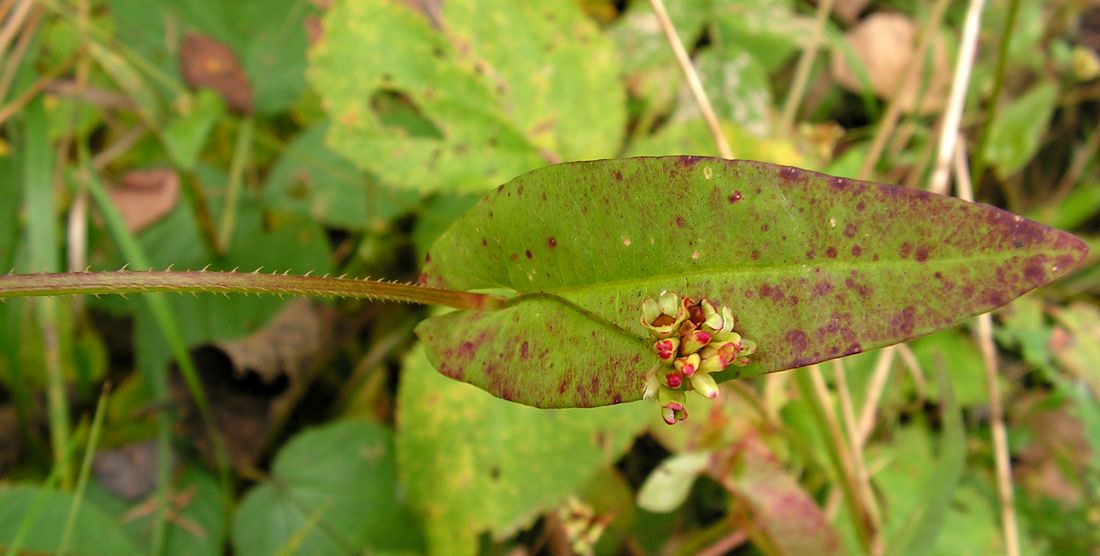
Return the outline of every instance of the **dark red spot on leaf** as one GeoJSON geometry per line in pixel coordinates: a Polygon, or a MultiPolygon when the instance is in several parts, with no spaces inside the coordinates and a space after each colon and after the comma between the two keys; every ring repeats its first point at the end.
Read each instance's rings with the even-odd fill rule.
{"type": "Polygon", "coordinates": [[[858,229],[854,224],[847,224],[843,232],[845,236],[849,238],[853,238],[856,234],[858,229]]]}
{"type": "Polygon", "coordinates": [[[906,337],[910,336],[915,328],[915,308],[912,306],[908,306],[901,311],[895,314],[891,319],[890,324],[895,335],[899,337],[906,337]]]}
{"type": "Polygon", "coordinates": [[[533,257],[533,253],[529,249],[525,251],[525,255],[527,259],[532,259],[533,257]]]}
{"type": "Polygon", "coordinates": [[[728,196],[728,203],[733,204],[742,200],[742,195],[740,191],[735,191],[728,196]]]}
{"type": "Polygon", "coordinates": [[[858,257],[861,255],[862,251],[861,247],[858,245],[853,245],[851,249],[851,254],[856,257],[858,257]]]}
{"type": "Polygon", "coordinates": [[[793,352],[797,354],[805,352],[808,347],[808,340],[804,331],[796,329],[792,329],[787,332],[785,337],[793,352]]]}
{"type": "Polygon", "coordinates": [[[825,253],[828,258],[836,258],[837,256],[837,251],[835,247],[831,246],[827,248],[825,253]]]}
{"type": "Polygon", "coordinates": [[[925,245],[917,247],[915,254],[915,260],[919,262],[924,262],[928,259],[929,255],[929,247],[925,245]]]}
{"type": "Polygon", "coordinates": [[[557,241],[555,237],[551,236],[552,237],[549,237],[547,241],[548,247],[552,249],[557,247],[557,241]]]}
{"type": "Polygon", "coordinates": [[[686,219],[682,216],[677,216],[675,220],[677,227],[684,227],[686,224],[686,219]]]}

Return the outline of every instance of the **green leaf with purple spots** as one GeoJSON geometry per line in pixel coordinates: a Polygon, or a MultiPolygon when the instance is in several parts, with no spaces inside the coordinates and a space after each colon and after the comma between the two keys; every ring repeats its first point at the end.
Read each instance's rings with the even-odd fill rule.
{"type": "Polygon", "coordinates": [[[499,311],[449,313],[423,322],[417,329],[433,364],[444,374],[521,403],[543,407],[595,406],[640,399],[646,374],[658,362],[640,320],[642,301],[666,290],[732,307],[737,319],[736,330],[760,346],[750,365],[721,372],[719,381],[794,368],[911,339],[993,309],[1068,272],[1083,260],[1088,248],[1074,236],[995,208],[911,189],[838,178],[789,167],[698,157],[660,157],[569,163],[544,168],[516,178],[482,200],[434,243],[422,277],[428,285],[464,290],[493,289],[516,293],[499,311]]]}

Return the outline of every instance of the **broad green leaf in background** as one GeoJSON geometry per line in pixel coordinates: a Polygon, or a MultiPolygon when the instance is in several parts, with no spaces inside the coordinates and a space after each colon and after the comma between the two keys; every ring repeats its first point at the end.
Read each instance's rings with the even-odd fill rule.
{"type": "Polygon", "coordinates": [[[188,170],[193,169],[214,125],[225,115],[225,102],[214,92],[205,88],[192,97],[189,105],[183,108],[183,112],[165,127],[163,134],[165,148],[177,167],[188,170]]]}
{"type": "Polygon", "coordinates": [[[1037,152],[1054,110],[1058,94],[1057,82],[1043,81],[1019,97],[1007,104],[998,115],[991,128],[988,143],[983,155],[987,161],[1003,180],[1024,167],[1037,152]]]}
{"type": "Polygon", "coordinates": [[[311,51],[310,82],[320,95],[333,123],[328,138],[333,149],[390,184],[426,190],[482,190],[549,161],[613,156],[619,147],[624,121],[623,97],[617,60],[609,43],[573,2],[544,2],[449,0],[419,12],[412,3],[389,0],[360,2],[337,1],[325,16],[324,35],[311,51]]]}
{"type": "MultiPolygon", "coordinates": [[[[988,399],[982,356],[974,342],[969,336],[954,330],[947,330],[912,342],[910,346],[921,368],[927,373],[934,373],[942,371],[951,383],[955,398],[959,406],[966,407],[987,403],[988,399]]],[[[932,401],[939,400],[936,389],[928,392],[932,401]]]]}
{"type": "Polygon", "coordinates": [[[539,513],[553,508],[580,487],[602,467],[613,463],[631,444],[635,435],[650,421],[652,408],[639,404],[631,408],[584,410],[542,410],[504,402],[465,384],[448,380],[435,372],[419,348],[406,360],[398,397],[398,461],[410,504],[422,517],[433,554],[474,554],[478,535],[485,530],[503,538],[530,524],[539,513]]]}
{"type": "Polygon", "coordinates": [[[318,124],[304,131],[285,148],[282,155],[267,175],[262,191],[263,203],[267,208],[312,219],[320,223],[352,230],[361,230],[383,225],[415,205],[420,198],[415,192],[393,191],[367,176],[348,161],[331,152],[323,143],[328,124],[318,124]]]}
{"type": "Polygon", "coordinates": [[[301,433],[285,445],[275,458],[270,478],[247,493],[237,510],[233,527],[233,542],[236,553],[244,555],[271,555],[285,550],[294,554],[358,554],[379,551],[417,550],[421,548],[421,539],[413,517],[401,502],[398,490],[392,433],[382,426],[366,422],[344,421],[332,423],[301,433]]]}
{"type": "MultiPolygon", "coordinates": [[[[657,115],[668,111],[682,83],[682,75],[664,34],[650,5],[646,2],[631,2],[626,9],[607,31],[607,35],[615,45],[622,63],[622,69],[631,97],[641,101],[641,107],[647,115],[637,125],[646,125],[646,118],[656,119],[657,115]]],[[[711,0],[683,0],[667,3],[667,11],[681,41],[688,45],[695,44],[701,35],[710,10],[711,0]]]]}
{"type": "MultiPolygon", "coordinates": [[[[768,135],[772,116],[773,102],[768,76],[761,65],[752,55],[739,49],[718,50],[712,48],[700,55],[695,62],[705,89],[712,102],[715,113],[721,120],[731,122],[755,136],[763,137],[768,135]]],[[[676,121],[700,118],[700,113],[697,104],[686,87],[681,87],[677,110],[672,119],[676,121]]]]}
{"type": "MultiPolygon", "coordinates": [[[[69,510],[73,500],[73,494],[38,487],[9,485],[0,487],[0,551],[9,546],[25,523],[30,524],[22,540],[22,550],[38,553],[56,553],[60,547],[69,510]],[[29,511],[37,512],[32,520],[24,521],[29,511]]],[[[82,506],[76,520],[69,546],[73,553],[89,556],[103,555],[108,556],[136,555],[141,553],[125,535],[119,521],[86,501],[82,506]]]]}
{"type": "Polygon", "coordinates": [[[768,72],[775,71],[796,52],[800,44],[813,34],[813,18],[797,15],[791,0],[714,0],[712,21],[715,27],[713,40],[721,47],[737,48],[754,56],[768,72]]]}
{"type": "Polygon", "coordinates": [[[752,162],[693,157],[666,157],[559,164],[518,177],[486,197],[437,241],[424,268],[426,284],[463,290],[494,288],[519,294],[499,310],[450,313],[421,322],[416,332],[428,347],[428,357],[441,372],[518,402],[543,407],[594,406],[639,399],[644,391],[646,373],[658,362],[640,320],[641,302],[666,290],[731,306],[738,320],[737,329],[760,346],[748,367],[723,372],[720,381],[798,367],[914,338],[1008,303],[1012,298],[1061,276],[1081,262],[1088,248],[1077,238],[992,207],[915,190],[831,177],[799,169],[752,162]]]}
{"type": "MultiPolygon", "coordinates": [[[[939,394],[942,404],[943,430],[940,442],[940,448],[935,466],[920,469],[920,482],[917,491],[911,490],[912,482],[896,491],[909,494],[909,498],[890,505],[890,513],[887,527],[890,531],[889,554],[912,556],[930,553],[947,517],[956,488],[964,473],[966,457],[966,438],[961,413],[945,371],[935,370],[939,394]]],[[[910,461],[893,461],[904,470],[915,462],[924,463],[930,461],[927,457],[910,461]]]]}

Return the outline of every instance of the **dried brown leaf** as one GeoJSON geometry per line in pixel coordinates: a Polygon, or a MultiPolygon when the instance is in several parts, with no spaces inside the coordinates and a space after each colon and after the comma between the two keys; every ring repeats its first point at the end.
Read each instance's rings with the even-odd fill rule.
{"type": "Polygon", "coordinates": [[[117,187],[110,189],[109,194],[115,205],[119,210],[129,231],[136,232],[141,230],[161,219],[174,209],[179,199],[180,181],[178,174],[168,168],[155,168],[144,170],[133,170],[123,176],[117,187]]]}
{"type": "MultiPolygon", "coordinates": [[[[904,15],[893,13],[876,13],[865,19],[845,34],[845,39],[866,72],[873,91],[882,98],[891,98],[903,83],[905,71],[914,54],[916,39],[919,30],[916,23],[904,15]]],[[[901,108],[908,112],[929,113],[940,109],[944,104],[950,85],[951,72],[945,46],[941,40],[933,39],[932,44],[932,66],[926,73],[931,81],[924,87],[919,80],[901,93],[901,108]]],[[[833,52],[831,67],[833,76],[843,87],[855,92],[862,91],[862,85],[857,73],[849,65],[842,52],[838,49],[833,52]]]]}
{"type": "Polygon", "coordinates": [[[235,54],[229,47],[207,36],[192,32],[185,36],[180,51],[180,63],[184,78],[188,85],[194,88],[206,87],[220,94],[225,99],[228,106],[236,112],[246,114],[251,113],[253,106],[253,95],[248,77],[235,54]]]}

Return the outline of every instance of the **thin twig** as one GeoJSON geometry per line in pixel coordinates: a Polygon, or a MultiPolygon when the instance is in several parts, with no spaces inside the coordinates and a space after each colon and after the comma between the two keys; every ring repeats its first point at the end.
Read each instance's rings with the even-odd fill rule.
{"type": "MultiPolygon", "coordinates": [[[[31,16],[10,55],[0,49],[0,59],[7,59],[0,65],[3,69],[0,75],[0,100],[5,98],[13,82],[22,61],[36,33],[38,27],[42,19],[43,9],[37,9],[32,12],[31,16]]],[[[3,20],[3,15],[0,15],[0,20],[3,20]]]]}
{"type": "Polygon", "coordinates": [[[789,132],[792,128],[808,82],[809,75],[821,45],[824,28],[827,22],[835,0],[820,0],[815,17],[813,32],[801,54],[784,107],[780,122],[780,129],[789,132]]]}
{"type": "Polygon", "coordinates": [[[1100,126],[1094,129],[1083,144],[1076,149],[1069,167],[1056,187],[1050,201],[1051,205],[1058,205],[1068,196],[1074,186],[1084,173],[1086,168],[1097,160],[1096,154],[1100,148],[1100,126]]]}
{"type": "Polygon", "coordinates": [[[881,350],[875,364],[872,376],[858,421],[857,434],[858,445],[862,447],[867,441],[873,429],[878,406],[880,401],[891,370],[895,348],[891,346],[881,350]]]}
{"type": "Polygon", "coordinates": [[[144,123],[138,122],[133,127],[128,130],[115,142],[103,149],[92,158],[91,165],[94,170],[101,171],[108,165],[120,156],[129,152],[146,133],[148,130],[144,123]]]}
{"type": "Polygon", "coordinates": [[[885,547],[881,533],[881,525],[880,516],[868,473],[862,455],[862,447],[858,439],[855,414],[849,388],[847,384],[843,360],[835,359],[832,363],[840,412],[844,426],[847,445],[860,494],[868,511],[868,516],[872,521],[870,545],[870,551],[873,556],[883,554],[885,547]]]}
{"type": "Polygon", "coordinates": [[[672,49],[694,99],[699,108],[718,149],[720,156],[727,159],[733,159],[733,153],[721,130],[719,123],[696,71],[667,13],[662,0],[649,0],[659,23],[672,49]]]}
{"type": "Polygon", "coordinates": [[[0,108],[0,125],[13,115],[17,113],[27,106],[40,92],[48,86],[51,81],[57,77],[57,75],[46,75],[41,77],[37,80],[10,103],[0,108]]]}
{"type": "Polygon", "coordinates": [[[948,190],[948,181],[960,123],[977,48],[977,41],[985,0],[970,0],[963,29],[963,34],[954,73],[948,104],[943,116],[935,166],[930,180],[929,191],[940,194],[946,194],[948,190]]]}
{"type": "Polygon", "coordinates": [[[932,9],[929,17],[919,36],[917,45],[907,66],[902,79],[890,100],[886,112],[880,120],[874,138],[858,175],[862,179],[869,179],[901,114],[902,108],[902,99],[905,91],[910,89],[917,78],[923,65],[923,59],[939,26],[948,5],[948,0],[937,0],[932,9]]]}
{"type": "Polygon", "coordinates": [[[808,376],[809,385],[802,374],[797,378],[800,389],[808,396],[829,437],[831,451],[835,456],[840,485],[843,490],[853,517],[860,542],[868,552],[876,545],[874,540],[878,535],[875,521],[858,482],[852,457],[831,404],[828,387],[818,365],[811,365],[802,371],[808,376]]]}
{"type": "Polygon", "coordinates": [[[910,372],[919,398],[923,400],[927,398],[927,380],[920,364],[908,344],[900,344],[896,346],[898,354],[903,362],[906,369],[910,372]]]}
{"type": "Polygon", "coordinates": [[[697,556],[721,556],[729,553],[746,542],[749,538],[743,529],[736,529],[698,553],[697,556]]]}
{"type": "MultiPolygon", "coordinates": [[[[1019,556],[1018,526],[1014,506],[1014,497],[1011,466],[1006,430],[1003,404],[998,381],[999,376],[996,349],[993,338],[991,314],[987,313],[978,316],[976,333],[984,365],[986,386],[989,399],[990,423],[994,449],[997,485],[1006,556],[1019,556]]],[[[966,167],[964,146],[960,143],[957,151],[955,168],[957,189],[960,197],[973,202],[973,192],[969,173],[966,167]]]]}
{"type": "Polygon", "coordinates": [[[31,9],[36,3],[32,0],[24,0],[18,3],[5,25],[0,26],[0,53],[5,52],[9,43],[22,26],[23,22],[29,14],[31,9]]]}

